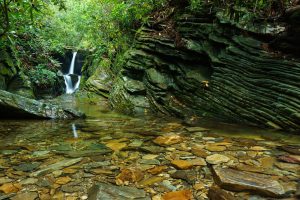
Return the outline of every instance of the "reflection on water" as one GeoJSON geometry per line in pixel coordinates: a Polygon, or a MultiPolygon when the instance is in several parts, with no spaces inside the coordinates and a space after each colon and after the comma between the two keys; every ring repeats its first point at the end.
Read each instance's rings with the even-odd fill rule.
{"type": "MultiPolygon", "coordinates": [[[[230,164],[244,170],[249,170],[248,165],[256,172],[269,174],[278,178],[281,182],[293,185],[299,176],[292,165],[283,164],[275,159],[288,154],[277,147],[291,145],[298,145],[300,141],[300,136],[277,132],[246,127],[242,127],[208,121],[202,121],[198,126],[210,129],[208,130],[190,130],[178,120],[169,118],[146,116],[142,118],[130,117],[109,112],[106,102],[98,104],[89,104],[87,99],[78,102],[71,99],[65,99],[66,104],[74,104],[89,115],[87,119],[74,121],[4,120],[0,121],[0,179],[7,176],[14,183],[25,182],[21,187],[42,194],[49,195],[51,200],[56,195],[62,194],[84,199],[87,193],[87,189],[95,182],[99,181],[115,183],[116,179],[123,169],[140,169],[143,173],[144,185],[139,187],[149,192],[149,188],[157,193],[164,193],[170,190],[162,185],[161,178],[154,186],[151,181],[146,181],[153,176],[147,170],[158,165],[164,166],[167,170],[157,177],[162,177],[171,184],[170,188],[192,189],[193,185],[180,179],[171,178],[170,174],[175,171],[169,161],[173,159],[193,159],[203,154],[208,155],[216,153],[226,155],[231,159],[230,164]],[[49,170],[44,176],[29,178],[33,173],[54,163],[77,158],[83,158],[79,163],[59,169],[49,170]],[[159,136],[169,134],[182,136],[183,140],[179,143],[167,145],[158,145],[153,141],[159,136]],[[193,150],[198,148],[202,149],[198,155],[193,150]],[[47,181],[47,186],[41,181],[41,177],[47,181]],[[73,136],[69,135],[72,130],[73,136]]],[[[205,173],[198,176],[202,179],[197,180],[205,183],[203,187],[209,187],[213,182],[208,167],[198,166],[190,170],[205,173]]],[[[135,183],[130,179],[127,184],[134,186],[140,183],[135,183]]],[[[201,192],[207,194],[207,188],[201,192]]]]}

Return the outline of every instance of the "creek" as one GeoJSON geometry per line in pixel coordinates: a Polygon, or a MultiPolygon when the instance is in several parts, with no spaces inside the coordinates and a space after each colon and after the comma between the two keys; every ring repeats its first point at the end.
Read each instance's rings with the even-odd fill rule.
{"type": "Polygon", "coordinates": [[[22,198],[26,195],[33,199],[37,198],[46,199],[92,199],[98,193],[105,196],[99,199],[133,199],[137,197],[141,199],[170,199],[179,195],[180,199],[207,199],[213,189],[231,195],[223,190],[212,187],[215,183],[213,176],[225,177],[231,175],[235,178],[221,181],[226,182],[234,179],[235,183],[226,189],[235,191],[234,195],[238,199],[265,199],[258,195],[277,197],[284,195],[294,195],[299,177],[299,150],[294,147],[300,143],[300,136],[248,127],[243,127],[209,121],[203,121],[192,127],[184,125],[180,120],[166,117],[152,117],[148,116],[130,117],[110,112],[106,100],[94,102],[86,97],[77,98],[71,95],[64,95],[61,100],[65,105],[77,108],[87,114],[87,118],[70,121],[18,120],[0,120],[0,190],[8,194],[1,194],[1,200],[5,197],[22,198]],[[101,185],[102,190],[96,187],[90,188],[98,182],[108,184],[113,193],[108,191],[101,185]],[[234,173],[218,171],[217,166],[229,167],[234,173]],[[122,185],[126,185],[126,198],[122,192],[122,185]]]}

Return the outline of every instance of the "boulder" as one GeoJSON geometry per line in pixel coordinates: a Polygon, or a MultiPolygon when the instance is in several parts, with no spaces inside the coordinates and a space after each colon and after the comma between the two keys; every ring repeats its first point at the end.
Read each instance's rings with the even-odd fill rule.
{"type": "Polygon", "coordinates": [[[272,197],[279,197],[285,194],[285,191],[281,184],[278,181],[274,180],[269,176],[257,173],[248,172],[240,171],[232,169],[214,166],[213,171],[214,177],[216,182],[221,188],[232,191],[238,191],[240,192],[245,191],[249,191],[254,193],[272,197]]]}
{"type": "Polygon", "coordinates": [[[15,94],[2,90],[0,90],[0,109],[1,111],[0,118],[31,118],[40,119],[38,118],[45,119],[68,119],[84,117],[84,114],[72,109],[66,109],[59,106],[47,103],[43,103],[33,99],[31,99],[15,94]]]}

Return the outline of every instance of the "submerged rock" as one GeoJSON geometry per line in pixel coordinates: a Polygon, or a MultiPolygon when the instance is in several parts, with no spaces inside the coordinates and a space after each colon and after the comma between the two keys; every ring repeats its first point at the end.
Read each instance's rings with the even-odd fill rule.
{"type": "Polygon", "coordinates": [[[256,173],[246,172],[236,170],[232,169],[216,167],[216,165],[213,169],[214,174],[216,183],[221,187],[228,190],[235,191],[250,191],[264,195],[274,197],[278,197],[284,195],[285,192],[283,187],[279,183],[278,181],[274,180],[273,180],[268,176],[256,173]]]}
{"type": "Polygon", "coordinates": [[[38,171],[32,173],[31,176],[35,177],[38,176],[44,175],[48,173],[52,172],[56,170],[62,169],[62,168],[70,166],[75,164],[81,161],[83,159],[81,158],[76,158],[74,159],[66,159],[59,162],[53,164],[41,169],[38,171]]]}
{"type": "Polygon", "coordinates": [[[113,200],[111,199],[118,200],[132,200],[136,199],[141,200],[150,200],[150,197],[147,197],[145,191],[143,190],[132,187],[124,186],[117,186],[109,184],[103,183],[96,183],[89,191],[88,199],[91,200],[113,200]]]}
{"type": "Polygon", "coordinates": [[[209,190],[208,193],[209,199],[212,200],[234,200],[236,199],[233,195],[226,191],[216,186],[212,186],[209,190]]]}
{"type": "Polygon", "coordinates": [[[44,103],[15,94],[6,91],[0,90],[0,107],[1,111],[0,118],[33,118],[56,119],[68,119],[84,117],[84,114],[74,110],[70,109],[65,109],[59,106],[54,105],[46,103],[44,103]]]}

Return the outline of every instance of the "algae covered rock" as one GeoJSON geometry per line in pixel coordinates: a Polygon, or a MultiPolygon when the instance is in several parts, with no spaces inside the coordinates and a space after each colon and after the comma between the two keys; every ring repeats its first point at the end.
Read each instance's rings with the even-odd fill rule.
{"type": "Polygon", "coordinates": [[[1,111],[0,118],[24,118],[59,119],[68,119],[84,117],[85,115],[75,110],[62,108],[62,107],[54,105],[48,103],[44,103],[15,94],[2,90],[0,90],[0,109],[1,111]]]}

